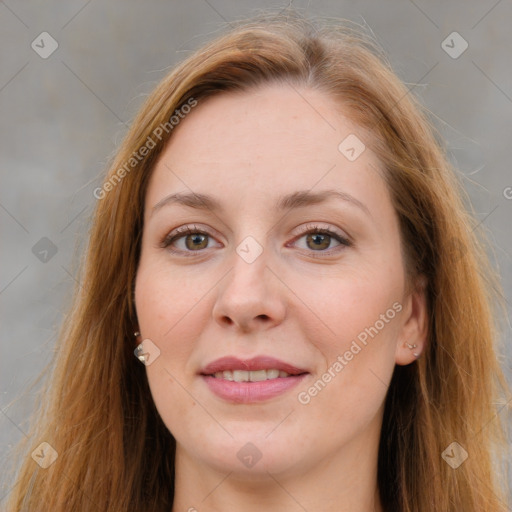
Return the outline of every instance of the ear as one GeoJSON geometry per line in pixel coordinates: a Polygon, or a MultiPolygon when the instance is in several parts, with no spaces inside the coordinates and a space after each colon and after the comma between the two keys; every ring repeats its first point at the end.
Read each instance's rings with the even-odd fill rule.
{"type": "Polygon", "coordinates": [[[422,276],[417,281],[413,291],[408,294],[404,301],[401,317],[402,325],[397,338],[395,357],[396,364],[401,365],[407,365],[413,362],[420,357],[426,346],[428,334],[428,318],[426,288],[427,280],[422,276]]]}

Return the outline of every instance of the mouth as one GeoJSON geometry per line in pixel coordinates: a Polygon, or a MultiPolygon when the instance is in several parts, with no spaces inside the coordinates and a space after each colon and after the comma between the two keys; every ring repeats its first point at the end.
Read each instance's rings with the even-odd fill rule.
{"type": "Polygon", "coordinates": [[[309,372],[303,369],[268,356],[260,356],[247,360],[242,360],[235,357],[227,357],[219,359],[209,364],[200,371],[200,375],[207,385],[210,391],[224,400],[236,403],[247,403],[264,401],[281,395],[297,385],[309,372]]]}
{"type": "Polygon", "coordinates": [[[282,370],[276,369],[265,369],[261,370],[252,371],[240,370],[228,370],[216,372],[212,375],[213,377],[230,381],[239,382],[258,382],[280,378],[286,378],[290,376],[290,374],[282,370]]]}

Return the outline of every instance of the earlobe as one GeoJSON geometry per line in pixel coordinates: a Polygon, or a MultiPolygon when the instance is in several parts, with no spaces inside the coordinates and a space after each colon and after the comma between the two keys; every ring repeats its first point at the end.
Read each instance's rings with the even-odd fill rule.
{"type": "Polygon", "coordinates": [[[401,365],[407,365],[420,358],[426,347],[428,335],[428,317],[426,293],[426,281],[423,277],[418,283],[417,287],[408,295],[402,315],[402,326],[397,339],[395,358],[396,364],[401,365]]]}

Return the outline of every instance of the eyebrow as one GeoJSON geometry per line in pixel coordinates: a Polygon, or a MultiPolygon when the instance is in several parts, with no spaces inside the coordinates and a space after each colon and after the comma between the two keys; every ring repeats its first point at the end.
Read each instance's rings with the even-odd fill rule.
{"type": "MultiPolygon", "coordinates": [[[[276,211],[299,208],[318,204],[326,201],[330,199],[339,199],[359,208],[371,217],[371,214],[367,206],[353,196],[345,192],[330,189],[319,192],[312,192],[307,190],[294,192],[284,196],[279,199],[275,208],[276,211]]],[[[174,193],[165,197],[161,200],[153,207],[151,215],[165,206],[173,204],[177,204],[200,210],[209,210],[223,212],[224,209],[219,201],[213,197],[205,194],[197,193],[174,193]]]]}

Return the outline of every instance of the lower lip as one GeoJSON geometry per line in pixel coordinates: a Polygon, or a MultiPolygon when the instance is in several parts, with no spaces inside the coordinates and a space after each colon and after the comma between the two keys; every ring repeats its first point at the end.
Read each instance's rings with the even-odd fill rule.
{"type": "Polygon", "coordinates": [[[236,382],[210,376],[202,376],[211,391],[219,397],[225,400],[236,403],[251,403],[264,401],[279,396],[297,385],[307,374],[279,378],[256,382],[236,382]]]}

